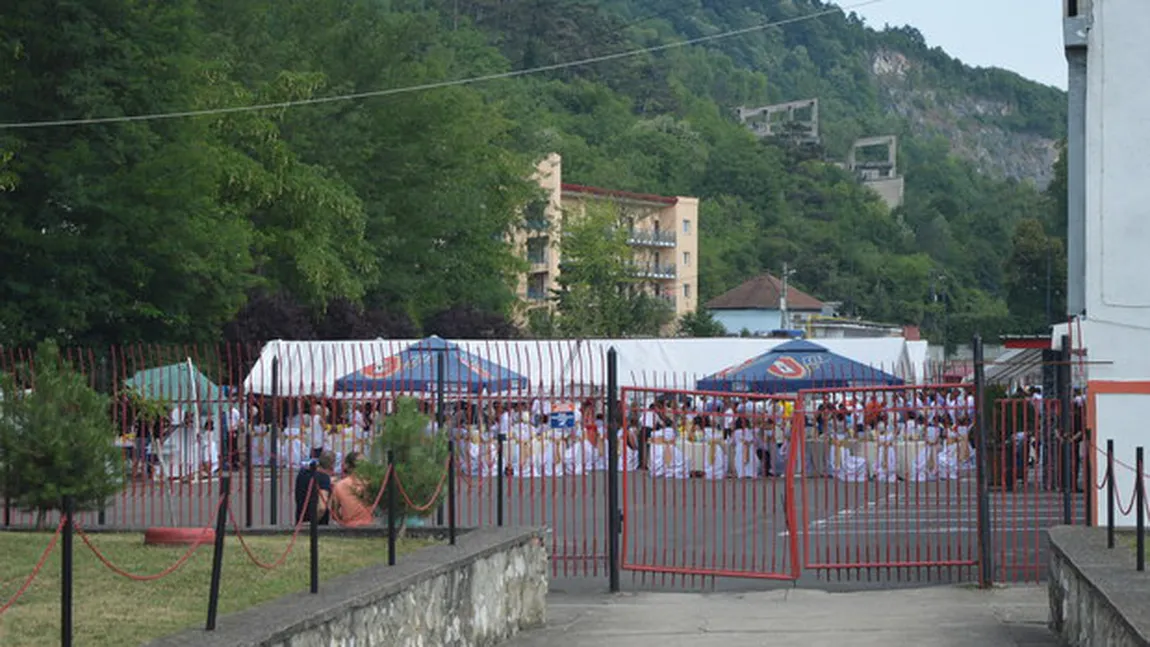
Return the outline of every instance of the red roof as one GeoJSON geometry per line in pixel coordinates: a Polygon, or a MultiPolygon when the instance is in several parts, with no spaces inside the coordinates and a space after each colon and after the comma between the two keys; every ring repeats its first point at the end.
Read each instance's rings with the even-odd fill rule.
{"type": "Polygon", "coordinates": [[[564,183],[560,186],[562,191],[568,193],[583,194],[601,197],[647,202],[670,205],[677,204],[679,198],[639,193],[573,184],[564,183]]]}
{"type": "MultiPolygon", "coordinates": [[[[764,274],[751,279],[706,303],[706,309],[763,309],[772,310],[779,309],[782,292],[782,281],[773,275],[764,274]]],[[[792,311],[823,311],[824,303],[812,296],[789,285],[787,292],[788,309],[792,311]]]]}

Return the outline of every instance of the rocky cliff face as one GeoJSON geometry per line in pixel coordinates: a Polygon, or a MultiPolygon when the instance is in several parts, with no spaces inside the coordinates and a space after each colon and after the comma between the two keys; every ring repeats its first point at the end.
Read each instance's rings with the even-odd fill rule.
{"type": "Polygon", "coordinates": [[[954,154],[972,162],[983,172],[1021,180],[1031,179],[1040,188],[1045,188],[1051,180],[1054,164],[1059,154],[1057,141],[1043,136],[1009,130],[994,123],[994,117],[1007,117],[1017,108],[1006,102],[950,93],[944,94],[923,79],[918,72],[915,61],[897,51],[879,50],[873,57],[871,70],[878,84],[886,109],[906,119],[916,135],[946,138],[954,154]]]}

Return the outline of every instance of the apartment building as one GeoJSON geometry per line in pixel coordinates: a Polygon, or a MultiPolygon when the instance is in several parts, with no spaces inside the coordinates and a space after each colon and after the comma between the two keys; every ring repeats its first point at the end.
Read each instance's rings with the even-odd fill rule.
{"type": "Polygon", "coordinates": [[[628,228],[633,267],[644,289],[668,302],[677,316],[695,310],[697,303],[698,251],[698,198],[672,197],[636,193],[564,183],[562,176],[562,160],[559,154],[551,154],[538,165],[535,177],[546,194],[546,199],[528,206],[523,230],[517,234],[516,241],[526,257],[529,267],[519,286],[519,296],[528,306],[544,304],[559,286],[557,280],[560,272],[562,224],[563,216],[577,217],[589,202],[608,201],[620,209],[622,224],[628,228]]]}

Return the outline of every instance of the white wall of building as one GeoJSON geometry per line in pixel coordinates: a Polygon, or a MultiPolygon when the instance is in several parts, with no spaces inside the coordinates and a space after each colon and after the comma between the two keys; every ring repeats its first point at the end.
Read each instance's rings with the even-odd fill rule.
{"type": "MultiPolygon", "coordinates": [[[[1132,464],[1136,446],[1150,444],[1150,432],[1145,421],[1150,406],[1150,389],[1137,383],[1150,380],[1150,281],[1146,281],[1146,255],[1150,245],[1150,167],[1150,122],[1147,118],[1150,90],[1144,71],[1150,55],[1150,4],[1143,0],[1094,0],[1090,5],[1092,24],[1088,34],[1085,165],[1086,185],[1086,271],[1085,292],[1086,314],[1082,335],[1089,340],[1090,380],[1098,446],[1113,438],[1119,460],[1132,464]]],[[[1134,487],[1133,472],[1119,468],[1114,480],[1127,501],[1134,487]]],[[[1095,510],[1104,509],[1103,493],[1099,493],[1095,510]]],[[[1133,524],[1133,516],[1119,521],[1123,524],[1133,524]]]]}

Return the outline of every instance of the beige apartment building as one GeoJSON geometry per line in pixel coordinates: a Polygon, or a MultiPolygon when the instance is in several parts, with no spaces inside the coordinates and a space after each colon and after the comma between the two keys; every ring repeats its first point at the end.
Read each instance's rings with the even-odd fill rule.
{"type": "Polygon", "coordinates": [[[562,177],[562,160],[559,154],[551,154],[538,165],[536,178],[548,198],[529,207],[525,216],[525,228],[515,237],[530,265],[519,286],[519,295],[529,308],[546,303],[557,287],[561,252],[559,243],[562,233],[562,214],[575,218],[589,201],[608,201],[617,206],[630,233],[629,239],[635,271],[645,289],[668,302],[677,316],[696,310],[698,266],[698,199],[690,197],[666,197],[564,183],[562,177]]]}

